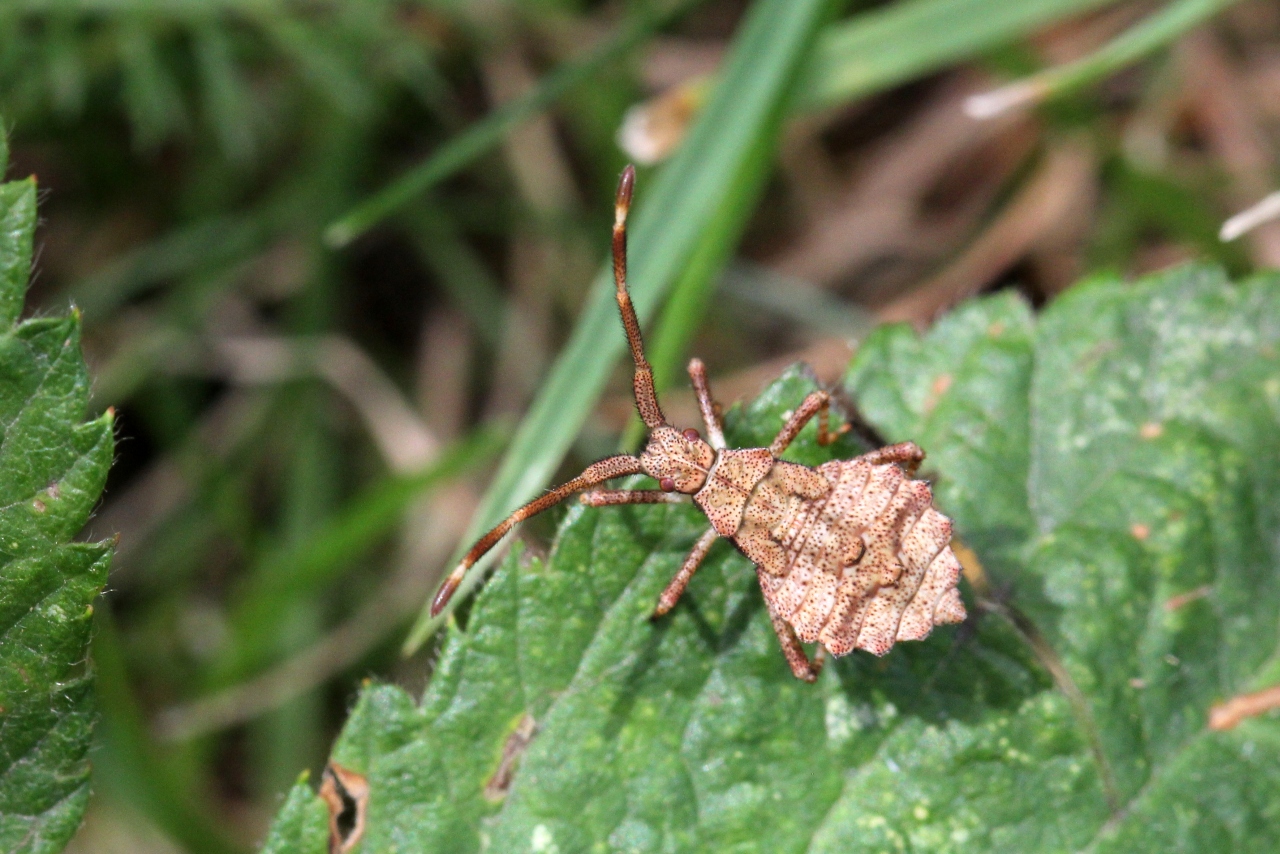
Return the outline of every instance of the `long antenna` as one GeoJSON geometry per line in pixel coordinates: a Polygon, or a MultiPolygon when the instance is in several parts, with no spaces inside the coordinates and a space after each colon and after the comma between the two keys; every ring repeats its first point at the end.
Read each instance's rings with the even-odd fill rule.
{"type": "Polygon", "coordinates": [[[657,400],[652,369],[645,356],[639,323],[632,305],[626,283],[627,261],[627,243],[626,222],[635,182],[635,169],[630,163],[624,169],[619,181],[615,203],[615,220],[612,239],[613,269],[616,287],[616,297],[635,367],[633,382],[635,400],[640,415],[646,426],[651,429],[665,424],[666,420],[657,400]]]}
{"type": "MultiPolygon", "coordinates": [[[[616,297],[635,366],[633,385],[637,408],[647,427],[654,428],[665,425],[666,421],[656,398],[652,369],[645,356],[639,325],[626,285],[626,222],[635,182],[634,166],[628,165],[621,175],[615,201],[615,220],[612,239],[613,269],[616,287],[616,297]]],[[[640,473],[642,469],[638,457],[622,455],[601,460],[587,467],[581,475],[522,506],[478,540],[444,581],[432,602],[431,616],[437,616],[450,600],[472,566],[501,540],[514,525],[557,504],[575,492],[594,486],[616,477],[640,473]]]]}

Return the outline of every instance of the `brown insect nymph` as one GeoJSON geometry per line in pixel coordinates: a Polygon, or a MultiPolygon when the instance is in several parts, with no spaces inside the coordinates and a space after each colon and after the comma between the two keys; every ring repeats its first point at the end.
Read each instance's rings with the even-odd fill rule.
{"type": "Polygon", "coordinates": [[[778,459],[810,419],[818,416],[819,444],[829,444],[842,432],[828,429],[829,394],[821,390],[808,394],[767,449],[727,449],[702,362],[693,358],[688,369],[707,433],[705,441],[695,428],[680,430],[668,424],[656,399],[652,371],[644,353],[639,326],[626,286],[626,221],[634,184],[634,169],[625,168],[617,190],[612,246],[616,296],[635,366],[633,385],[637,408],[651,434],[640,456],[618,455],[595,462],[575,478],[520,508],[479,540],[445,581],[432,603],[433,616],[444,608],[470,567],[515,525],[576,493],[621,476],[643,473],[659,481],[660,490],[594,490],[581,495],[582,502],[594,507],[682,502],[689,495],[711,522],[659,599],[653,616],[661,616],[673,608],[717,537],[729,538],[754,564],[774,629],[794,675],[810,683],[816,679],[827,651],[839,656],[860,648],[882,656],[899,640],[923,639],[936,624],[961,622],[967,616],[956,586],[961,568],[950,546],[951,521],[933,508],[929,484],[912,478],[925,454],[911,441],[884,447],[852,460],[835,460],[813,468],[778,459]],[[800,642],[820,643],[812,662],[800,642]]]}

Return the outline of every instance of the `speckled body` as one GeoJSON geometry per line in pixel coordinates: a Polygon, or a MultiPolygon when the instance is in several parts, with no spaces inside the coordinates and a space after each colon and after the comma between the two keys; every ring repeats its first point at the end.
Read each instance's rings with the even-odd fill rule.
{"type": "Polygon", "coordinates": [[[693,500],[707,515],[717,533],[732,540],[757,566],[760,584],[771,612],[793,626],[801,641],[822,643],[833,655],[845,655],[857,647],[882,656],[899,640],[924,639],[935,624],[961,622],[966,615],[956,587],[961,568],[950,546],[951,521],[933,508],[929,484],[909,477],[897,463],[874,463],[875,455],[826,463],[815,469],[775,459],[768,449],[722,450],[693,500]]]}

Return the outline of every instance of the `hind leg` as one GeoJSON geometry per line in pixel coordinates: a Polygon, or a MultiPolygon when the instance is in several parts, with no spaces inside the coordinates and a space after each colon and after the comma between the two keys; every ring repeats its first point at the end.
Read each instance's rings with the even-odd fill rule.
{"type": "Polygon", "coordinates": [[[785,657],[795,677],[810,684],[816,681],[825,663],[826,651],[820,644],[812,661],[808,657],[792,626],[774,612],[773,608],[769,606],[769,616],[785,657]]]}

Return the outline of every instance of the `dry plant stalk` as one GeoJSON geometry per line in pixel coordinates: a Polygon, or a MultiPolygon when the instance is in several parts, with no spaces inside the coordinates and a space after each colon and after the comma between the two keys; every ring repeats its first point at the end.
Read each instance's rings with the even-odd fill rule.
{"type": "Polygon", "coordinates": [[[794,676],[815,682],[827,652],[839,656],[860,648],[882,656],[899,640],[923,639],[935,624],[958,623],[967,616],[956,586],[962,569],[950,546],[952,522],[933,508],[929,484],[912,478],[925,454],[911,441],[885,447],[852,460],[835,460],[813,468],[778,459],[812,417],[818,416],[819,444],[828,444],[844,431],[828,429],[829,393],[818,390],[807,395],[768,448],[727,449],[702,362],[693,358],[688,369],[707,433],[705,441],[695,428],[680,430],[668,424],[657,400],[652,375],[626,285],[626,220],[634,184],[634,170],[629,165],[621,177],[616,199],[613,251],[616,296],[635,366],[633,385],[637,409],[650,432],[647,447],[639,456],[615,455],[592,464],[579,476],[525,505],[482,537],[447,578],[432,603],[432,615],[440,614],[471,566],[519,522],[563,501],[570,495],[624,475],[643,473],[657,479],[661,490],[592,490],[580,496],[583,503],[596,507],[631,504],[679,503],[689,495],[711,523],[660,597],[653,617],[659,617],[672,610],[717,537],[727,537],[754,563],[775,631],[794,676]],[[800,642],[820,643],[811,661],[800,642]]]}
{"type": "Polygon", "coordinates": [[[1234,697],[1224,702],[1216,704],[1211,708],[1209,715],[1209,726],[1210,730],[1223,731],[1233,729],[1246,719],[1264,714],[1280,708],[1280,684],[1259,691],[1234,697]]]}

